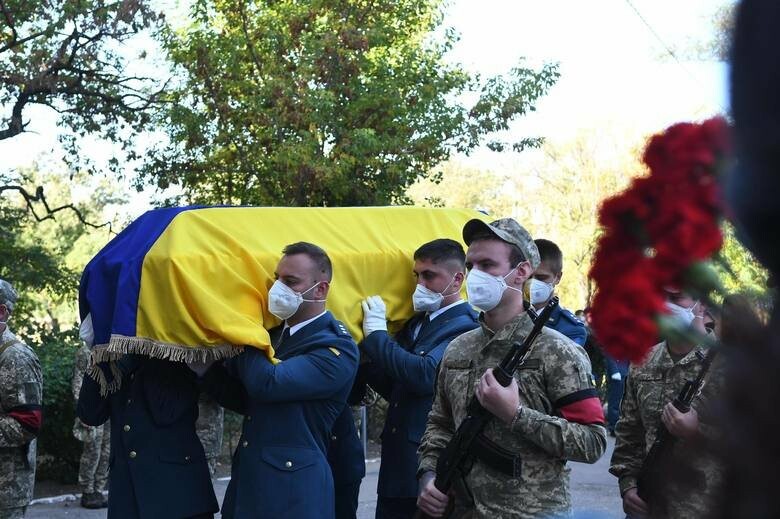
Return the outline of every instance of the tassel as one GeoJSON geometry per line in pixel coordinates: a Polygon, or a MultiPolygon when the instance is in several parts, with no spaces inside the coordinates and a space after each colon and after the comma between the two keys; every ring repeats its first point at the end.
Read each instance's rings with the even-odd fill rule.
{"type": "Polygon", "coordinates": [[[87,371],[88,375],[99,384],[102,397],[115,392],[121,387],[122,373],[116,363],[123,355],[132,354],[138,354],[154,358],[175,362],[205,362],[226,359],[237,355],[243,351],[243,346],[226,345],[216,345],[196,347],[186,346],[161,342],[146,338],[112,335],[108,343],[95,345],[91,352],[90,366],[87,371]],[[106,375],[96,364],[107,363],[112,376],[112,381],[108,382],[106,375]]]}

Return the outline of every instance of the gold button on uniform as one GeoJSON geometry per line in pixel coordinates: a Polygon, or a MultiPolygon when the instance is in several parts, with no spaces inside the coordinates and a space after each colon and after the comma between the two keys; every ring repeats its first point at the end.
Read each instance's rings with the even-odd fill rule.
{"type": "Polygon", "coordinates": [[[125,425],[124,424],[123,429],[125,432],[129,432],[131,428],[129,425],[125,425]]]}
{"type": "Polygon", "coordinates": [[[391,433],[396,433],[396,429],[397,430],[394,426],[391,430],[391,433]]]}
{"type": "Polygon", "coordinates": [[[335,441],[337,438],[337,436],[336,435],[332,435],[331,438],[331,440],[335,441]]]}
{"type": "Polygon", "coordinates": [[[244,440],[246,441],[243,441],[242,445],[243,447],[247,447],[248,445],[248,441],[244,440]]]}
{"type": "Polygon", "coordinates": [[[252,418],[251,415],[249,415],[246,417],[247,421],[251,421],[252,418]]]}
{"type": "Polygon", "coordinates": [[[293,464],[292,463],[291,461],[287,461],[286,460],[285,467],[290,468],[291,468],[293,464]]]}
{"type": "Polygon", "coordinates": [[[129,456],[131,458],[136,458],[137,456],[137,455],[136,451],[130,451],[129,456]]]}
{"type": "Polygon", "coordinates": [[[189,461],[190,460],[190,456],[188,455],[184,457],[185,461],[189,461]]]}

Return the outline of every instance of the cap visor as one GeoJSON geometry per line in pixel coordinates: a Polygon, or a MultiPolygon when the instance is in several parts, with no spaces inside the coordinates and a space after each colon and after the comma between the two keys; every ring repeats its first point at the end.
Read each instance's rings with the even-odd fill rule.
{"type": "Polygon", "coordinates": [[[485,221],[478,219],[472,219],[465,224],[463,228],[462,235],[464,242],[467,246],[471,243],[473,236],[481,232],[486,231],[497,236],[494,230],[485,221]]]}

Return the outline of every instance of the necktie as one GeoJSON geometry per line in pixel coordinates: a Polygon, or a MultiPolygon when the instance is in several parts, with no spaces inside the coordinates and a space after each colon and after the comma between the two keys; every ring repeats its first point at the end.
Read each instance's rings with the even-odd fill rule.
{"type": "Polygon", "coordinates": [[[283,331],[277,343],[276,348],[279,349],[290,336],[290,327],[286,326],[283,331]]]}
{"type": "Polygon", "coordinates": [[[417,329],[417,333],[415,335],[414,339],[415,341],[421,336],[428,325],[431,321],[430,320],[430,314],[425,314],[427,315],[423,318],[422,318],[417,329]]]}

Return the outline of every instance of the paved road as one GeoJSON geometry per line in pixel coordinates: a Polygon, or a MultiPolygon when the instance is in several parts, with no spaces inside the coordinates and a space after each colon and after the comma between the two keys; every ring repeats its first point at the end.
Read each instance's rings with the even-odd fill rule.
{"type": "MultiPolygon", "coordinates": [[[[621,503],[618,496],[616,479],[607,472],[609,461],[615,440],[609,438],[608,450],[598,463],[591,465],[571,462],[571,483],[575,516],[579,518],[601,518],[616,519],[624,517],[621,511],[621,503]]],[[[53,504],[35,504],[29,508],[25,517],[35,519],[59,519],[63,518],[84,519],[103,519],[107,516],[105,510],[97,511],[85,510],[78,505],[78,501],[67,501],[53,504]]],[[[369,461],[367,465],[367,474],[362,484],[359,501],[358,515],[359,519],[373,519],[376,500],[376,484],[378,475],[379,463],[369,461]]],[[[227,481],[216,480],[215,489],[221,502],[227,485],[227,481]]]]}

